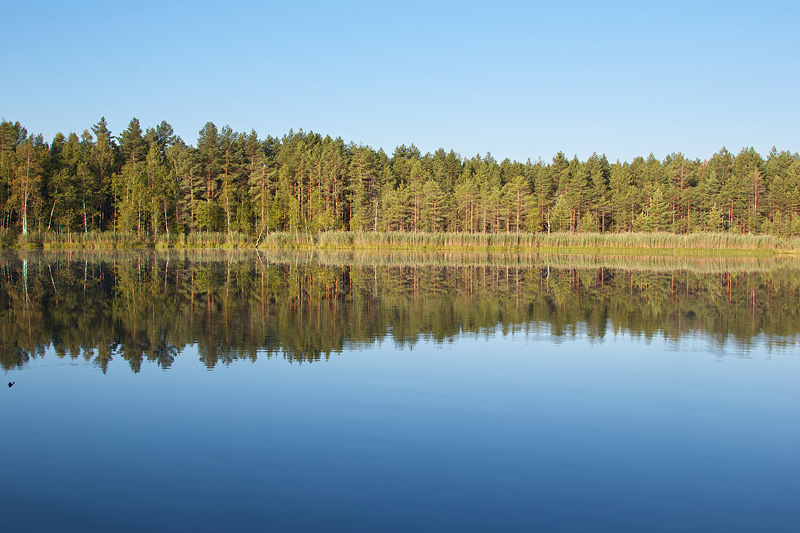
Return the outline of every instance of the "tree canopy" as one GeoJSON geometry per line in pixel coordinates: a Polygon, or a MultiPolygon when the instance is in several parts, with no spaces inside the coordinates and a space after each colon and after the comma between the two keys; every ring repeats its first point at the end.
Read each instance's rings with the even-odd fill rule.
{"type": "Polygon", "coordinates": [[[260,140],[255,131],[243,133],[209,122],[199,131],[195,146],[186,144],[165,121],[144,130],[135,117],[121,133],[114,135],[103,118],[82,133],[57,134],[49,144],[39,135],[30,134],[19,122],[0,122],[0,229],[23,234],[33,231],[71,232],[112,231],[147,236],[176,233],[235,232],[256,236],[273,231],[318,232],[327,230],[490,233],[507,232],[723,232],[788,236],[800,234],[800,155],[773,149],[764,157],[749,147],[734,154],[725,148],[703,160],[691,160],[676,152],[659,161],[652,154],[626,162],[609,162],[605,156],[596,154],[584,161],[558,153],[549,161],[497,161],[489,154],[467,157],[442,149],[424,155],[414,144],[398,146],[389,157],[385,151],[302,130],[260,140]]]}

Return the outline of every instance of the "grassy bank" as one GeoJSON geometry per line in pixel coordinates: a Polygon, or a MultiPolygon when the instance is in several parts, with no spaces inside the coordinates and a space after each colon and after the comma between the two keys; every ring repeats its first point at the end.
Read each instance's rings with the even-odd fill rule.
{"type": "MultiPolygon", "coordinates": [[[[622,254],[651,253],[676,255],[689,254],[757,254],[800,253],[800,237],[787,238],[769,235],[747,235],[723,233],[702,233],[683,235],[667,233],[551,233],[502,233],[494,234],[380,232],[355,232],[332,231],[315,234],[288,232],[273,232],[263,236],[258,243],[259,249],[446,251],[465,251],[516,252],[622,254]]],[[[0,233],[0,243],[4,247],[58,249],[105,249],[148,248],[164,249],[253,248],[257,242],[253,236],[237,233],[200,233],[151,236],[115,232],[62,233],[46,232],[17,235],[7,232],[0,233]]]]}

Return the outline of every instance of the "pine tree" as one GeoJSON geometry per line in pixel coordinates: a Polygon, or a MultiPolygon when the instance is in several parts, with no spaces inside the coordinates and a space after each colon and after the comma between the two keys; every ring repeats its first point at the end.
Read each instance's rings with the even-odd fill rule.
{"type": "Polygon", "coordinates": [[[564,195],[560,195],[557,199],[550,213],[547,221],[548,227],[557,232],[561,232],[570,230],[570,220],[572,215],[569,202],[564,195]]]}
{"type": "Polygon", "coordinates": [[[615,231],[620,232],[633,230],[634,212],[633,208],[634,200],[633,183],[631,173],[629,166],[618,163],[611,166],[609,187],[612,192],[610,203],[611,215],[615,231]]]}
{"type": "Polygon", "coordinates": [[[652,231],[666,231],[669,229],[670,221],[669,207],[664,197],[661,187],[657,186],[649,200],[647,211],[652,231]]]}
{"type": "Polygon", "coordinates": [[[169,171],[167,166],[162,162],[161,149],[158,143],[154,139],[150,144],[150,148],[146,160],[146,168],[147,180],[153,193],[149,199],[149,216],[150,228],[153,234],[165,233],[170,235],[169,220],[169,212],[173,210],[177,194],[177,184],[174,174],[169,171]]]}
{"type": "Polygon", "coordinates": [[[506,230],[518,232],[526,226],[531,193],[527,179],[523,175],[518,175],[505,185],[503,192],[503,202],[505,206],[506,216],[506,230]]]}
{"type": "Polygon", "coordinates": [[[449,197],[435,179],[428,179],[425,183],[423,191],[424,192],[421,209],[422,230],[430,232],[438,232],[447,230],[447,222],[451,217],[449,201],[449,197]]]}
{"type": "Polygon", "coordinates": [[[189,231],[194,231],[198,228],[196,219],[197,207],[201,197],[203,188],[200,177],[194,173],[197,166],[197,154],[194,149],[185,145],[179,137],[174,144],[167,148],[166,157],[170,175],[174,176],[177,189],[175,210],[176,224],[189,231]]]}
{"type": "Polygon", "coordinates": [[[203,179],[204,189],[203,199],[208,205],[215,199],[218,188],[219,175],[222,167],[220,142],[218,130],[212,122],[207,122],[203,129],[199,133],[197,144],[197,149],[198,157],[196,161],[197,165],[195,173],[203,179]]]}
{"type": "Polygon", "coordinates": [[[91,175],[85,175],[84,186],[88,188],[85,195],[87,222],[84,226],[89,227],[88,219],[92,221],[92,225],[98,229],[103,229],[105,223],[110,217],[112,205],[112,175],[116,148],[105,118],[101,117],[100,121],[91,128],[94,135],[94,141],[91,145],[91,158],[88,169],[91,175]],[[96,216],[97,222],[93,223],[96,216]]]}

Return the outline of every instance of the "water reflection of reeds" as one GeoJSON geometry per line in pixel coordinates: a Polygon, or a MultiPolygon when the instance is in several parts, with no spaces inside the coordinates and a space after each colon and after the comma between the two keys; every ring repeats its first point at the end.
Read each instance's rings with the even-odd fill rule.
{"type": "Polygon", "coordinates": [[[263,263],[318,264],[333,266],[403,266],[470,267],[563,268],[598,268],[660,272],[683,271],[712,274],[727,273],[766,272],[783,268],[800,269],[800,259],[793,256],[716,256],[601,254],[520,252],[509,253],[505,252],[379,251],[354,251],[346,250],[312,251],[274,250],[168,249],[164,250],[69,250],[24,252],[18,253],[6,252],[0,255],[0,264],[11,263],[22,259],[52,261],[104,262],[113,263],[144,260],[238,263],[257,260],[263,263]]]}
{"type": "Polygon", "coordinates": [[[800,333],[800,270],[796,261],[782,257],[732,258],[639,256],[631,257],[507,254],[307,252],[154,251],[69,251],[0,255],[0,365],[6,369],[21,367],[51,349],[60,357],[85,358],[105,369],[112,359],[124,359],[135,372],[148,360],[167,369],[186,346],[196,346],[202,363],[210,368],[237,360],[276,356],[299,362],[314,362],[353,346],[365,347],[389,339],[401,348],[421,341],[446,342],[465,334],[521,334],[554,342],[579,337],[596,343],[620,333],[647,341],[660,337],[672,343],[696,334],[728,353],[743,353],[758,343],[777,350],[795,347],[800,333]]]}
{"type": "Polygon", "coordinates": [[[771,256],[767,257],[704,257],[649,255],[600,255],[533,253],[461,253],[439,252],[350,252],[340,251],[311,252],[272,251],[267,253],[261,252],[261,257],[269,261],[291,263],[317,263],[334,266],[390,266],[485,267],[552,268],[603,268],[636,271],[654,271],[658,272],[685,271],[708,273],[764,272],[779,268],[800,268],[800,260],[792,257],[771,256]]]}

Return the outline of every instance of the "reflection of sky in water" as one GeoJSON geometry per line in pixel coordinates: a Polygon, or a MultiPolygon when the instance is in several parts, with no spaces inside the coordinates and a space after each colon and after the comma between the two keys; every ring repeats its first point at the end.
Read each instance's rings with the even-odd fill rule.
{"type": "Polygon", "coordinates": [[[538,325],[528,332],[468,334],[438,345],[424,338],[399,350],[392,339],[331,354],[327,362],[291,364],[279,357],[235,361],[208,372],[194,346],[186,347],[167,372],[148,362],[135,374],[123,360],[113,360],[104,376],[93,364],[47,355],[5,375],[17,384],[2,394],[3,457],[0,510],[9,529],[101,530],[248,529],[425,529],[662,530],[792,530],[800,521],[797,505],[800,438],[800,349],[794,346],[770,350],[761,338],[751,344],[749,353],[740,353],[731,340],[721,349],[699,332],[676,341],[609,333],[600,342],[581,333],[555,338],[538,325]]]}

